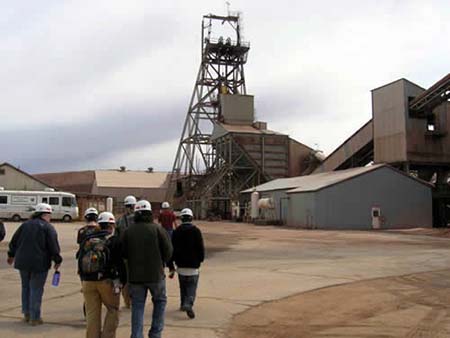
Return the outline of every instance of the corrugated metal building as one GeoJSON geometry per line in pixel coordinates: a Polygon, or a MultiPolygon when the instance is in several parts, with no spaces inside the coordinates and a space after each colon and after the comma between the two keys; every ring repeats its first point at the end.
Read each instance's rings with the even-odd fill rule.
{"type": "Polygon", "coordinates": [[[41,191],[47,188],[51,188],[52,186],[47,184],[41,180],[32,176],[29,174],[10,164],[5,162],[5,163],[0,164],[0,187],[2,187],[6,190],[10,190],[41,191]]]}
{"type": "Polygon", "coordinates": [[[154,212],[159,213],[160,205],[165,199],[169,182],[169,174],[164,172],[130,171],[106,170],[95,170],[95,176],[96,180],[92,191],[93,194],[111,196],[117,203],[116,209],[120,207],[125,197],[129,195],[133,195],[140,199],[146,199],[150,201],[154,212]]]}
{"type": "MultiPolygon", "coordinates": [[[[38,174],[33,176],[62,190],[71,192],[76,194],[79,201],[82,200],[84,206],[93,206],[102,209],[106,202],[106,197],[112,197],[114,201],[114,214],[120,214],[123,210],[123,201],[126,196],[133,195],[140,199],[146,199],[150,201],[156,214],[159,212],[160,204],[164,201],[169,182],[169,174],[160,172],[123,170],[95,170],[75,172],[67,172],[38,174]]],[[[83,211],[81,205],[79,210],[83,211]]]]}
{"type": "Polygon", "coordinates": [[[255,188],[260,192],[261,197],[269,197],[273,199],[275,210],[275,214],[291,226],[298,226],[323,229],[372,229],[375,216],[379,222],[381,228],[432,227],[432,212],[431,185],[384,164],[364,167],[323,173],[300,177],[276,180],[255,188]]]}

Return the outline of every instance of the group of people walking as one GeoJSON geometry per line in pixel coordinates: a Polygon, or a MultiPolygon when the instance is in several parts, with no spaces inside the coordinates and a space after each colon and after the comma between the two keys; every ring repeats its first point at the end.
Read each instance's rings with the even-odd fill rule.
{"type": "MultiPolygon", "coordinates": [[[[165,276],[165,268],[169,269],[168,277],[172,279],[177,272],[180,289],[180,311],[184,311],[190,319],[195,318],[194,305],[199,276],[199,268],[204,259],[205,252],[202,234],[199,228],[192,224],[193,214],[189,208],[181,210],[181,225],[177,226],[176,218],[168,203],[164,202],[158,219],[160,224],[154,223],[151,205],[147,200],[137,201],[134,196],[127,196],[124,201],[126,211],[117,221],[112,213],[108,212],[99,213],[95,208],[88,208],[84,213],[86,225],[79,229],[77,236],[78,249],[76,255],[84,300],[84,308],[86,319],[86,338],[115,337],[119,322],[120,294],[122,294],[125,308],[131,308],[131,338],[142,338],[144,327],[144,311],[148,292],[153,304],[152,323],[148,333],[149,338],[160,338],[164,327],[165,310],[167,302],[165,276]],[[106,307],[107,312],[102,326],[102,306],[106,307]]],[[[52,262],[56,272],[62,261],[56,230],[50,223],[52,209],[50,205],[42,203],[36,206],[32,219],[25,222],[17,230],[10,241],[7,261],[20,271],[22,286],[22,309],[24,320],[34,326],[42,324],[41,305],[45,282],[52,262]]]]}

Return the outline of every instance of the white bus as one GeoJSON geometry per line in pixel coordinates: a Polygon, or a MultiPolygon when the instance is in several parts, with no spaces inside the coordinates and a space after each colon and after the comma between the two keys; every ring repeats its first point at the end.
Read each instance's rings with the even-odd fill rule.
{"type": "Polygon", "coordinates": [[[50,204],[53,210],[52,219],[58,219],[67,222],[78,218],[79,212],[75,195],[70,193],[62,192],[57,192],[49,189],[48,191],[26,191],[4,190],[0,186],[0,219],[11,219],[14,221],[18,221],[30,218],[34,210],[34,207],[39,203],[46,203],[50,204]]]}

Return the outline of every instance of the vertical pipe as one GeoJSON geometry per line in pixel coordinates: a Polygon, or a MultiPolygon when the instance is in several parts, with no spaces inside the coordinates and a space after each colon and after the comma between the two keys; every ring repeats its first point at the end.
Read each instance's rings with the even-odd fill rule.
{"type": "Polygon", "coordinates": [[[263,135],[261,139],[262,143],[262,150],[261,163],[263,172],[265,172],[265,138],[263,135]]]}

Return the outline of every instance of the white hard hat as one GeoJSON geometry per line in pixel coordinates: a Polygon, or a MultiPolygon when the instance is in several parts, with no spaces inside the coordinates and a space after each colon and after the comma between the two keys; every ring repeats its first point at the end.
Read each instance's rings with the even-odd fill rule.
{"type": "Polygon", "coordinates": [[[162,204],[162,208],[165,209],[166,209],[170,208],[170,204],[167,202],[163,202],[162,204]]]}
{"type": "Polygon", "coordinates": [[[141,200],[137,202],[135,206],[135,211],[152,211],[150,202],[149,202],[146,200],[141,200]]]}
{"type": "Polygon", "coordinates": [[[115,218],[113,214],[109,212],[103,212],[99,215],[97,223],[114,223],[115,225],[115,218]]]}
{"type": "Polygon", "coordinates": [[[45,203],[40,203],[36,205],[35,210],[36,213],[47,213],[51,214],[52,212],[52,208],[49,204],[45,203]]]}
{"type": "Polygon", "coordinates": [[[98,216],[98,212],[97,209],[96,209],[92,207],[87,209],[86,208],[84,215],[85,217],[90,214],[93,214],[98,216]]]}
{"type": "Polygon", "coordinates": [[[188,216],[193,217],[193,213],[191,209],[187,208],[185,208],[181,211],[180,215],[181,217],[184,216],[188,216]]]}
{"type": "Polygon", "coordinates": [[[135,205],[136,203],[136,198],[134,196],[130,195],[126,197],[125,197],[124,201],[124,205],[135,205]]]}

